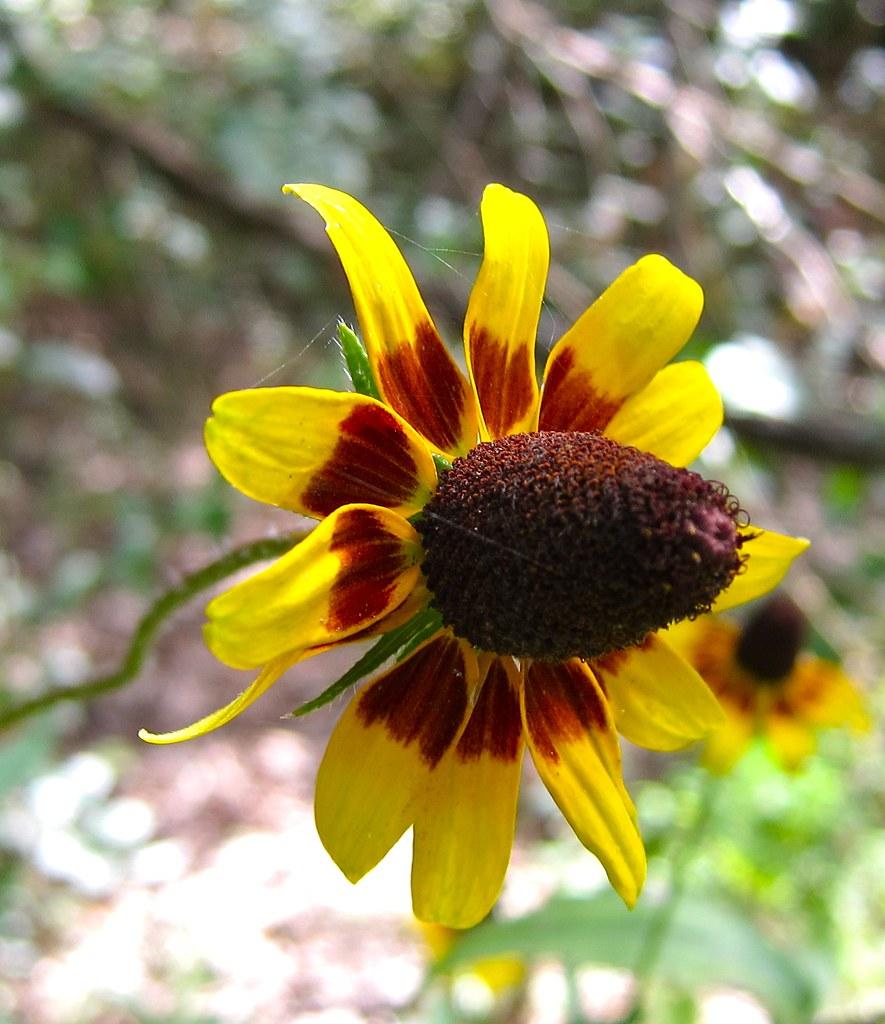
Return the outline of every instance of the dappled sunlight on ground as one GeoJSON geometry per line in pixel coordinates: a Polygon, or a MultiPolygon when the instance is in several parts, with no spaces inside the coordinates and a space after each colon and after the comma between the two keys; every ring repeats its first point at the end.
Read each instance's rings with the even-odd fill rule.
{"type": "Polygon", "coordinates": [[[218,1021],[288,1021],[304,1011],[351,1010],[360,1019],[387,1019],[387,1008],[405,1003],[415,992],[422,974],[422,953],[411,925],[408,883],[410,851],[407,840],[355,888],[343,878],[320,845],[314,826],[308,786],[316,767],[309,742],[297,735],[274,729],[264,735],[208,739],[187,749],[184,756],[147,757],[123,784],[128,798],[146,801],[156,815],[152,837],[117,864],[117,876],[100,901],[70,895],[51,950],[35,960],[30,975],[14,985],[16,1005],[32,1024],[98,1019],[113,1006],[162,1015],[175,1011],[218,1021]]]}

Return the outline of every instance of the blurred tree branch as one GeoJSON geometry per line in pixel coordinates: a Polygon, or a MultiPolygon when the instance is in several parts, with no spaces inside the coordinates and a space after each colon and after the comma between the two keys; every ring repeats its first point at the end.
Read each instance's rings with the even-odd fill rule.
{"type": "Polygon", "coordinates": [[[328,251],[322,230],[308,217],[303,218],[280,203],[267,203],[248,194],[196,158],[186,140],[159,125],[121,116],[63,92],[28,54],[9,19],[0,17],[0,39],[10,47],[16,59],[16,79],[31,107],[90,137],[98,144],[124,147],[155,173],[169,183],[180,196],[197,204],[236,227],[270,234],[327,257],[328,251]]]}
{"type": "Polygon", "coordinates": [[[208,565],[185,577],[179,585],[167,591],[150,606],[136,626],[126,654],[117,670],[74,686],[50,690],[36,697],[8,706],[0,706],[0,731],[63,702],[79,702],[89,700],[120,688],[135,679],[143,665],[151,645],[160,627],[166,619],[196,595],[245,567],[283,554],[306,536],[306,531],[275,538],[263,539],[234,549],[208,565]]]}
{"type": "Polygon", "coordinates": [[[742,440],[775,450],[808,457],[823,462],[845,463],[866,469],[880,469],[885,467],[885,436],[876,423],[867,423],[857,418],[786,420],[735,412],[727,412],[724,424],[742,440]]]}
{"type": "MultiPolygon", "coordinates": [[[[315,215],[300,204],[269,203],[252,196],[195,155],[189,142],[163,125],[116,114],[94,103],[69,96],[53,82],[51,73],[42,69],[19,39],[14,24],[0,13],[0,42],[9,46],[16,63],[15,80],[31,108],[92,140],[97,146],[124,148],[173,189],[180,198],[195,205],[201,212],[215,216],[235,229],[267,234],[283,242],[311,252],[327,263],[337,266],[337,260],[315,215]]],[[[287,308],[293,305],[292,296],[286,293],[286,284],[271,269],[261,274],[261,284],[270,301],[278,307],[287,308]]],[[[454,317],[460,304],[455,301],[451,289],[437,287],[438,300],[454,317]]]]}
{"type": "MultiPolygon", "coordinates": [[[[742,110],[694,86],[680,85],[659,68],[636,61],[625,62],[592,36],[560,25],[542,8],[525,0],[488,0],[489,13],[501,37],[527,54],[551,83],[569,96],[571,119],[582,117],[575,107],[592,101],[583,83],[595,78],[613,81],[642,101],[665,109],[675,138],[691,153],[692,133],[679,130],[678,119],[688,117],[704,129],[705,146],[715,148],[714,133],[753,156],[766,160],[787,176],[795,179],[800,160],[796,145],[756,113],[742,110]]],[[[26,53],[8,19],[0,17],[0,37],[10,45],[17,59],[19,80],[31,105],[103,145],[122,146],[172,186],[178,194],[239,228],[264,233],[330,258],[321,227],[278,204],[260,201],[230,182],[195,157],[187,141],[158,125],[126,118],[63,93],[26,53]]],[[[741,439],[781,451],[873,469],[885,465],[885,441],[876,429],[861,422],[811,420],[788,421],[733,412],[725,422],[741,439]]],[[[829,165],[827,183],[843,200],[871,216],[885,220],[885,189],[860,171],[829,165]]],[[[563,268],[552,265],[550,287],[568,308],[583,300],[582,289],[563,268]]],[[[477,147],[475,172],[484,165],[477,147]]],[[[597,117],[592,130],[600,131],[597,117]]],[[[456,151],[464,156],[463,144],[456,151]]]]}
{"type": "MultiPolygon", "coordinates": [[[[816,182],[864,214],[885,223],[885,188],[872,177],[856,169],[821,157],[810,167],[810,154],[759,113],[739,107],[696,86],[679,84],[659,66],[637,60],[625,60],[592,34],[560,25],[544,7],[529,0],[486,0],[492,18],[503,38],[517,44],[541,70],[555,65],[574,69],[592,79],[611,81],[641,101],[663,111],[672,132],[686,152],[701,162],[715,150],[721,138],[751,157],[762,160],[799,185],[808,185],[811,174],[816,182]]],[[[554,73],[550,80],[556,85],[558,76],[554,73]]]]}
{"type": "MultiPolygon", "coordinates": [[[[596,35],[560,25],[547,10],[529,0],[485,0],[493,20],[502,37],[519,47],[550,83],[573,103],[579,102],[574,80],[563,83],[562,68],[589,81],[610,82],[650,108],[658,111],[670,138],[698,167],[727,169],[743,163],[751,167],[758,164],[803,188],[821,188],[870,218],[885,223],[885,188],[870,175],[796,143],[762,114],[733,103],[725,94],[716,94],[707,83],[678,82],[667,70],[647,61],[623,58],[596,35]]],[[[780,204],[777,223],[756,223],[752,210],[745,210],[767,246],[803,281],[814,304],[817,327],[825,321],[829,330],[849,342],[860,327],[860,312],[823,243],[791,212],[788,204],[780,204]]],[[[743,193],[732,193],[732,201],[743,207],[747,202],[743,193]]],[[[579,101],[588,107],[592,101],[585,96],[579,101]]]]}

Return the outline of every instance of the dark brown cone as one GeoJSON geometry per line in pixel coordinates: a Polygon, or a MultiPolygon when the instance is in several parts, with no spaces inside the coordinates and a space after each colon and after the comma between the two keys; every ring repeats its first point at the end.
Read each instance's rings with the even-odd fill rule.
{"type": "Polygon", "coordinates": [[[775,683],[786,677],[792,670],[805,638],[807,627],[805,616],[790,598],[783,594],[778,594],[766,601],[749,619],[741,631],[734,657],[739,665],[764,683],[775,683]]]}
{"type": "Polygon", "coordinates": [[[443,476],[418,525],[425,547],[423,570],[445,624],[482,650],[544,660],[596,657],[640,642],[650,631],[706,611],[740,569],[742,536],[737,531],[738,504],[723,486],[639,451],[590,433],[535,432],[480,444],[443,476]]]}

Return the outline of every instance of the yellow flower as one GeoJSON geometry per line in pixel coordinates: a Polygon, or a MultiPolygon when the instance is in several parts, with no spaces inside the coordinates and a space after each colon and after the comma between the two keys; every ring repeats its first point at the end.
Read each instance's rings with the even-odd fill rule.
{"type": "Polygon", "coordinates": [[[701,288],[661,256],[647,256],[624,272],[551,349],[541,390],[534,372],[535,337],[550,259],[544,219],[531,199],[497,184],[487,187],[480,207],[486,247],[465,320],[466,378],[447,352],[398,247],[377,220],[353,198],[321,185],[285,186],[320,212],[349,280],[379,398],[300,387],[259,388],[221,395],[206,426],[207,451],[228,481],[253,498],[320,520],[311,535],[268,568],[211,601],[205,641],[223,663],[261,673],[234,702],[186,729],[144,739],[170,743],[200,735],[232,719],[270,687],[290,665],[328,647],[392,630],[420,610],[432,607],[436,629],[353,697],[332,735],[316,779],[316,825],[327,851],[353,882],[377,864],[407,829],[414,828],[412,899],[417,917],[461,928],[479,922],[497,898],[509,861],[524,747],[577,837],[599,858],[622,899],[632,906],[645,879],[645,856],[634,807],[623,782],[617,733],[654,749],[678,749],[718,725],[722,713],[707,687],[660,632],[673,621],[747,601],[776,585],[807,542],[747,527],[727,490],[684,469],[722,424],[721,400],[700,363],[665,364],[686,342],[702,312],[701,288]]]}
{"type": "MultiPolygon", "coordinates": [[[[527,974],[525,963],[520,957],[513,955],[502,955],[491,957],[484,957],[473,962],[468,966],[457,969],[456,975],[462,978],[476,979],[495,997],[511,992],[523,985],[527,974]]],[[[429,951],[432,962],[436,965],[442,961],[464,931],[437,924],[419,923],[421,932],[429,951]]]]}
{"type": "Polygon", "coordinates": [[[702,760],[713,773],[726,773],[735,765],[756,734],[765,738],[780,765],[790,771],[798,770],[816,747],[816,734],[821,728],[843,726],[862,732],[871,725],[859,690],[837,664],[801,652],[807,624],[800,610],[787,596],[778,594],[761,605],[742,627],[722,618],[705,616],[693,622],[680,623],[667,633],[669,638],[698,671],[717,696],[727,717],[724,724],[706,739],[702,760]]]}

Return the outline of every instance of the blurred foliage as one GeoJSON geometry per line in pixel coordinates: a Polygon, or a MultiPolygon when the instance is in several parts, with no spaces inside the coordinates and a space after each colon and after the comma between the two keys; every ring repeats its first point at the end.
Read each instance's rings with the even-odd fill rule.
{"type": "MultiPolygon", "coordinates": [[[[716,983],[752,990],[783,1022],[807,1020],[818,1002],[815,979],[806,975],[787,954],[768,943],[733,908],[697,898],[682,902],[671,924],[669,940],[657,968],[657,974],[688,993],[716,983]]],[[[615,894],[607,891],[588,898],[550,900],[542,909],[517,919],[477,929],[463,939],[439,968],[446,971],[489,955],[516,954],[525,958],[556,957],[571,967],[594,962],[629,969],[635,966],[644,934],[651,924],[656,908],[645,901],[629,913],[615,894]]]]}
{"type": "MultiPolygon", "coordinates": [[[[628,3],[504,0],[2,0],[0,14],[0,673],[7,701],[78,681],[117,658],[149,596],[238,540],[280,527],[220,483],[201,450],[201,426],[212,396],[254,383],[343,385],[335,318],[353,316],[342,275],[313,215],[278,194],[284,181],[318,180],[353,192],[395,230],[440,326],[454,347],[481,246],[477,204],[485,182],[498,179],[533,195],[549,220],[554,260],[540,332],[539,361],[562,330],[618,271],[644,251],[662,251],[703,283],[708,305],[685,357],[705,359],[726,397],[730,424],[705,454],[702,470],[727,481],[758,522],[812,538],[812,552],[791,576],[792,591],[813,622],[817,652],[839,655],[865,685],[881,722],[885,593],[883,439],[885,361],[882,154],[885,13],[879,0],[632,0],[628,3]]],[[[810,950],[837,967],[827,998],[835,1009],[885,986],[885,862],[881,730],[857,751],[833,736],[801,777],[783,777],[758,750],[723,785],[706,839],[688,867],[693,892],[711,894],[779,949],[810,950]]],[[[0,755],[0,785],[22,822],[29,780],[104,731],[134,736],[134,724],[87,708],[17,734],[0,755]]],[[[689,825],[702,775],[687,760],[650,759],[627,753],[656,879],[665,885],[673,835],[689,825]]],[[[3,938],[36,912],[22,888],[34,879],[35,846],[11,841],[5,815],[1,885],[13,917],[0,910],[0,974],[16,949],[25,966],[0,987],[0,1017],[39,953],[39,941],[3,938]]],[[[694,1019],[681,984],[660,991],[660,1021],[694,1019]]],[[[528,800],[523,841],[543,856],[544,814],[528,800]]],[[[178,668],[198,693],[201,674],[178,668]]]]}

